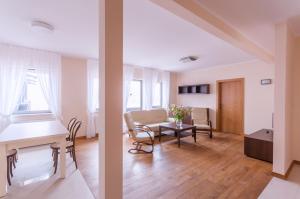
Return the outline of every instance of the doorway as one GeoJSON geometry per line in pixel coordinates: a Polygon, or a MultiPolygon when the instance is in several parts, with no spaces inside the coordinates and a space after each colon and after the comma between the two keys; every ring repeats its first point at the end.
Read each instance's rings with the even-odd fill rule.
{"type": "Polygon", "coordinates": [[[221,132],[230,133],[240,134],[244,134],[244,78],[240,78],[236,79],[222,80],[217,81],[217,92],[216,90],[217,96],[217,130],[221,132]]]}

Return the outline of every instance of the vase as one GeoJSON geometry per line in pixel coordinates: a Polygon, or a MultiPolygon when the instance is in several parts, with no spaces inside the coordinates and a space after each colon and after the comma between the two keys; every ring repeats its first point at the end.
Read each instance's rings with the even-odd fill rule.
{"type": "Polygon", "coordinates": [[[182,120],[176,120],[175,122],[177,127],[182,127],[182,120]]]}

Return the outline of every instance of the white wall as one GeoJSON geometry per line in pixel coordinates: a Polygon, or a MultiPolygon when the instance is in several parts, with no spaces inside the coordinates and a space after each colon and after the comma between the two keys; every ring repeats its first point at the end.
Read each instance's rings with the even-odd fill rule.
{"type": "Polygon", "coordinates": [[[78,117],[76,118],[82,121],[82,125],[77,135],[78,136],[86,136],[87,114],[87,72],[86,59],[82,59],[69,57],[62,57],[62,109],[63,121],[66,126],[69,120],[73,117],[78,117]]]}
{"type": "Polygon", "coordinates": [[[248,134],[263,128],[272,128],[272,117],[274,102],[274,83],[264,86],[260,84],[261,79],[272,79],[273,82],[275,69],[273,65],[266,64],[260,61],[253,61],[251,62],[222,66],[218,66],[209,68],[190,71],[177,74],[177,86],[181,85],[198,84],[210,84],[211,94],[187,94],[177,95],[177,104],[187,106],[209,107],[211,109],[210,114],[214,129],[216,126],[216,81],[221,80],[237,78],[245,78],[245,110],[244,114],[245,124],[245,133],[248,134]]]}
{"type": "Polygon", "coordinates": [[[293,83],[292,92],[293,95],[291,107],[292,105],[292,130],[293,134],[292,139],[293,144],[292,145],[292,155],[294,160],[300,161],[300,130],[299,126],[300,122],[300,91],[299,87],[300,83],[300,54],[300,37],[299,37],[295,40],[294,59],[292,74],[292,85],[293,83]]]}

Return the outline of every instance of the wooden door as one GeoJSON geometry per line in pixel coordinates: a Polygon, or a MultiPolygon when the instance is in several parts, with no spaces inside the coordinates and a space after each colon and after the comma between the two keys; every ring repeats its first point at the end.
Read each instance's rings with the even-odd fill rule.
{"type": "Polygon", "coordinates": [[[232,133],[243,134],[244,132],[244,79],[235,79],[231,80],[217,81],[218,108],[217,113],[218,127],[219,131],[228,133],[232,133]]]}

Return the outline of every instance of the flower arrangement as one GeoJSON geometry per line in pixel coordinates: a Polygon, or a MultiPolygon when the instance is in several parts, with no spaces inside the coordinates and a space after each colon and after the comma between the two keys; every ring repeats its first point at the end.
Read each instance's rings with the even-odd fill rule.
{"type": "Polygon", "coordinates": [[[173,103],[170,107],[170,112],[172,113],[172,117],[173,116],[176,123],[177,124],[181,125],[182,123],[182,119],[183,121],[184,117],[190,113],[190,110],[187,108],[182,107],[184,106],[178,106],[174,104],[173,103]]]}

